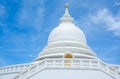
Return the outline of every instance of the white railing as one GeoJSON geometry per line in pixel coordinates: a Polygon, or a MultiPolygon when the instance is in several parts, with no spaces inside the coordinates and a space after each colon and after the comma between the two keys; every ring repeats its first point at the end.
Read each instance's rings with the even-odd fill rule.
{"type": "Polygon", "coordinates": [[[103,71],[111,76],[116,79],[120,79],[120,72],[117,71],[112,67],[106,64],[99,60],[87,59],[45,59],[35,64],[28,69],[27,69],[19,74],[19,75],[14,78],[17,79],[25,79],[29,77],[31,77],[29,76],[45,68],[72,68],[87,69],[98,69],[103,71]]]}
{"type": "Polygon", "coordinates": [[[0,68],[0,74],[15,73],[17,73],[22,71],[23,70],[24,70],[29,67],[33,65],[34,64],[17,64],[19,65],[15,65],[7,66],[0,68]]]}

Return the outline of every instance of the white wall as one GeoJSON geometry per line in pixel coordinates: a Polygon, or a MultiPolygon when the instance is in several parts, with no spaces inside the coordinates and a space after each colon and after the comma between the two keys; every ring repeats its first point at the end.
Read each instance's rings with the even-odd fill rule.
{"type": "Polygon", "coordinates": [[[95,70],[90,71],[92,70],[81,70],[75,69],[77,70],[73,69],[46,69],[44,70],[40,72],[39,72],[31,77],[27,78],[28,79],[115,79],[113,78],[107,74],[101,71],[95,70]]]}
{"type": "Polygon", "coordinates": [[[19,74],[17,73],[11,73],[9,74],[0,74],[0,79],[14,79],[15,76],[19,74]]]}

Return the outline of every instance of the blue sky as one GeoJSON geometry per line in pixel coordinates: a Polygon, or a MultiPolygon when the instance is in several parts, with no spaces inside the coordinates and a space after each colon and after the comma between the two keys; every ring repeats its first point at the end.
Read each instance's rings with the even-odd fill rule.
{"type": "Polygon", "coordinates": [[[59,18],[64,14],[65,4],[68,3],[69,5],[69,9],[70,13],[75,20],[75,24],[82,29],[86,36],[88,44],[101,60],[105,61],[107,63],[120,65],[120,0],[0,0],[0,66],[3,66],[17,64],[28,63],[34,60],[47,43],[48,36],[52,29],[56,27],[59,23],[59,18]]]}

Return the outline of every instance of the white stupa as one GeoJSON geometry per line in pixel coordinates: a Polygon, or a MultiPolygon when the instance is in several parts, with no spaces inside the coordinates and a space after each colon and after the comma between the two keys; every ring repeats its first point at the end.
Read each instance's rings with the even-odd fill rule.
{"type": "Polygon", "coordinates": [[[48,41],[48,43],[44,49],[40,53],[37,58],[33,62],[25,64],[21,64],[9,66],[7,66],[0,68],[0,79],[120,79],[120,66],[112,65],[107,64],[100,60],[87,44],[86,38],[82,30],[79,28],[74,24],[74,20],[69,13],[68,9],[68,5],[66,5],[66,8],[65,13],[60,20],[60,24],[54,29],[52,31],[49,36],[48,41]]]}

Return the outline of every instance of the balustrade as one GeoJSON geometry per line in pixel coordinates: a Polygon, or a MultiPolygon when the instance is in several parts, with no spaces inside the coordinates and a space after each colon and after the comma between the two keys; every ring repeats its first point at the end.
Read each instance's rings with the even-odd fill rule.
{"type": "Polygon", "coordinates": [[[86,59],[45,59],[35,64],[31,64],[21,65],[6,67],[0,69],[0,73],[6,73],[10,72],[8,73],[15,72],[20,72],[20,74],[14,79],[19,79],[24,76],[24,78],[27,74],[27,76],[31,74],[28,73],[33,73],[39,70],[41,70],[45,68],[72,68],[87,69],[99,69],[105,72],[114,77],[116,77],[120,78],[120,73],[113,68],[112,66],[108,65],[103,62],[99,60],[89,59],[90,60],[86,59]],[[25,68],[29,68],[25,70],[24,70],[25,68]],[[23,71],[20,70],[22,69],[23,71]]]}
{"type": "Polygon", "coordinates": [[[20,65],[16,65],[8,66],[0,68],[0,74],[15,73],[13,72],[16,72],[17,73],[33,65],[31,64],[18,64],[20,65]]]}

